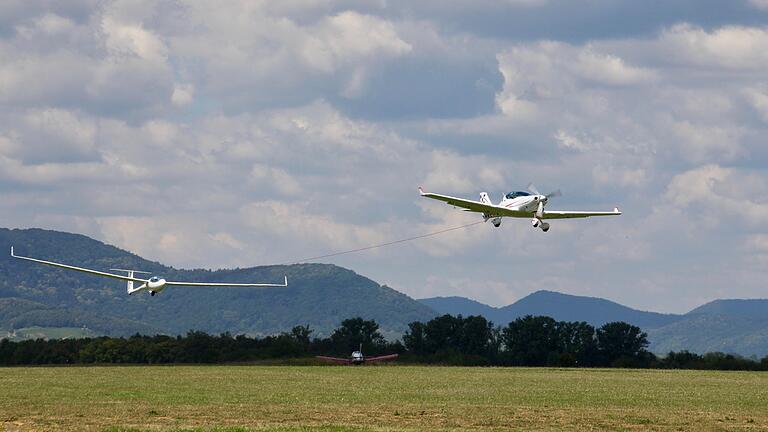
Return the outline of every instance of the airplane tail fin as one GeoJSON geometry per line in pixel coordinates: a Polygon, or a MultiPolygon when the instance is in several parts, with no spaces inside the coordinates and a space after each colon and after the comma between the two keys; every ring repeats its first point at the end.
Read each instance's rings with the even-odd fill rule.
{"type": "MultiPolygon", "coordinates": [[[[146,284],[143,284],[137,288],[134,288],[134,281],[127,281],[127,294],[131,295],[135,292],[140,291],[146,288],[146,284]]],[[[136,273],[143,274],[150,274],[150,272],[139,271],[135,270],[123,269],[109,269],[115,271],[122,271],[127,272],[127,276],[132,279],[136,273]]]]}
{"type": "Polygon", "coordinates": [[[127,294],[131,295],[132,294],[143,290],[147,288],[147,284],[145,283],[137,287],[134,287],[134,282],[132,281],[128,281],[127,284],[127,294]]]}
{"type": "Polygon", "coordinates": [[[493,205],[488,193],[484,192],[481,192],[480,195],[480,199],[484,204],[493,205]]]}
{"type": "MultiPolygon", "coordinates": [[[[489,214],[483,213],[483,218],[486,223],[490,219],[495,227],[499,227],[501,223],[501,217],[493,217],[489,214]]],[[[487,192],[480,192],[480,201],[485,204],[490,205],[494,205],[491,200],[487,192]]]]}

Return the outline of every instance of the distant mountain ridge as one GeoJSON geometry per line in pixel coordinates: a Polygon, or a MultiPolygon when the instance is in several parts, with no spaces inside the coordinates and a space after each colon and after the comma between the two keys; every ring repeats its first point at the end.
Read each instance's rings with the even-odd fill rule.
{"type": "Polygon", "coordinates": [[[0,250],[8,251],[13,244],[17,253],[95,269],[128,268],[146,270],[173,280],[238,282],[261,281],[281,281],[286,274],[289,280],[288,288],[259,289],[237,288],[169,288],[157,296],[139,295],[128,296],[123,282],[75,272],[58,269],[11,258],[7,252],[0,255],[0,330],[7,331],[24,327],[86,327],[101,334],[128,335],[135,333],[155,333],[182,334],[194,329],[215,333],[273,334],[289,330],[296,325],[309,325],[319,335],[327,335],[344,319],[357,316],[378,321],[385,335],[396,336],[406,330],[409,322],[430,320],[436,312],[405,295],[346,269],[329,264],[302,264],[286,266],[270,266],[228,270],[180,270],[165,266],[81,235],[37,229],[0,229],[0,250]]]}
{"type": "Polygon", "coordinates": [[[501,313],[499,309],[468,298],[457,296],[451,296],[447,297],[436,297],[416,300],[441,314],[460,315],[467,316],[480,315],[491,321],[498,324],[502,324],[503,318],[501,318],[501,313]]]}
{"type": "Polygon", "coordinates": [[[682,315],[656,313],[636,310],[602,298],[571,295],[545,290],[539,290],[510,305],[498,308],[492,307],[473,300],[461,297],[439,297],[417,300],[440,313],[462,314],[466,316],[480,314],[500,325],[504,325],[520,317],[527,315],[545,315],[561,321],[584,321],[596,326],[615,321],[624,321],[643,328],[654,328],[664,326],[680,319],[682,315]]]}
{"type": "Polygon", "coordinates": [[[768,354],[768,299],[732,299],[716,300],[698,307],[685,314],[665,314],[636,310],[605,299],[565,294],[549,291],[537,291],[508,306],[497,308],[463,297],[438,297],[418,300],[441,314],[481,315],[497,324],[504,325],[517,318],[527,315],[543,315],[565,321],[585,321],[597,327],[611,321],[624,321],[640,327],[649,334],[650,351],[662,354],[672,351],[686,350],[699,353],[719,351],[761,357],[768,354]]]}
{"type": "Polygon", "coordinates": [[[723,299],[710,302],[696,308],[685,314],[690,315],[705,314],[714,315],[737,316],[747,318],[757,318],[759,319],[766,318],[768,310],[768,299],[723,299]]]}

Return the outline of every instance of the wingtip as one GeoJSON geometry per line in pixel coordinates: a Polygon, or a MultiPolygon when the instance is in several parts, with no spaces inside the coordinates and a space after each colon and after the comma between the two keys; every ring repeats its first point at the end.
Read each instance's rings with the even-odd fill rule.
{"type": "Polygon", "coordinates": [[[422,187],[420,185],[418,188],[420,194],[423,195],[426,193],[424,192],[422,187]]]}
{"type": "Polygon", "coordinates": [[[618,207],[614,207],[614,213],[615,213],[620,215],[622,213],[619,209],[618,207]]]}
{"type": "Polygon", "coordinates": [[[284,277],[284,284],[283,286],[287,287],[288,285],[287,275],[285,276],[284,277]]]}
{"type": "Polygon", "coordinates": [[[12,245],[10,248],[10,255],[11,257],[15,257],[14,251],[14,247],[12,245]]]}

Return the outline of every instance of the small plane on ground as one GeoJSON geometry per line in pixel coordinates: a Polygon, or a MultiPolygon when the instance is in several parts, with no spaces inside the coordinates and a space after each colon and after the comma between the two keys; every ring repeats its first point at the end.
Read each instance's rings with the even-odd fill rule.
{"type": "Polygon", "coordinates": [[[480,201],[469,200],[450,196],[424,192],[420,186],[419,191],[421,196],[438,200],[465,209],[465,211],[482,213],[483,217],[486,222],[490,220],[495,227],[500,227],[503,217],[530,218],[533,228],[540,228],[544,233],[549,230],[550,224],[543,220],[554,219],[585,218],[595,216],[617,216],[622,214],[617,207],[609,212],[581,211],[546,211],[545,207],[551,197],[561,196],[561,192],[558,190],[548,194],[541,194],[533,184],[528,184],[528,192],[521,191],[511,192],[505,195],[498,205],[494,205],[486,192],[480,192],[480,201]]]}
{"type": "Polygon", "coordinates": [[[392,360],[396,359],[399,355],[395,354],[373,357],[365,357],[362,352],[362,345],[361,343],[359,350],[353,352],[349,358],[340,358],[324,356],[316,356],[316,358],[323,360],[341,364],[354,365],[392,360]]]}
{"type": "Polygon", "coordinates": [[[104,272],[63,264],[27,257],[15,255],[13,246],[11,246],[11,257],[65,269],[72,270],[105,277],[127,281],[127,293],[130,295],[134,293],[146,290],[153,296],[169,286],[210,287],[287,287],[287,275],[282,284],[255,283],[219,283],[197,282],[179,282],[167,281],[163,278],[156,276],[145,279],[134,277],[134,274],[149,274],[148,272],[120,269],[111,269],[109,270],[127,272],[127,276],[123,275],[104,272]],[[138,283],[142,285],[134,288],[134,283],[138,283]]]}

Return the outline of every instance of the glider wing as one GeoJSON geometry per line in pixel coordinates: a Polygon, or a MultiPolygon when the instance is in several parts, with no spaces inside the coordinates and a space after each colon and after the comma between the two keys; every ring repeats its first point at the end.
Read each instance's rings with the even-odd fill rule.
{"type": "Polygon", "coordinates": [[[171,286],[178,286],[201,287],[288,287],[287,276],[286,276],[283,284],[257,283],[215,283],[193,282],[174,282],[172,281],[166,282],[166,285],[171,286]]]}
{"type": "Polygon", "coordinates": [[[147,283],[148,280],[131,277],[88,269],[64,264],[48,261],[27,257],[16,255],[12,246],[11,249],[11,257],[47,265],[60,268],[77,271],[85,273],[127,281],[141,283],[147,283]]]}

